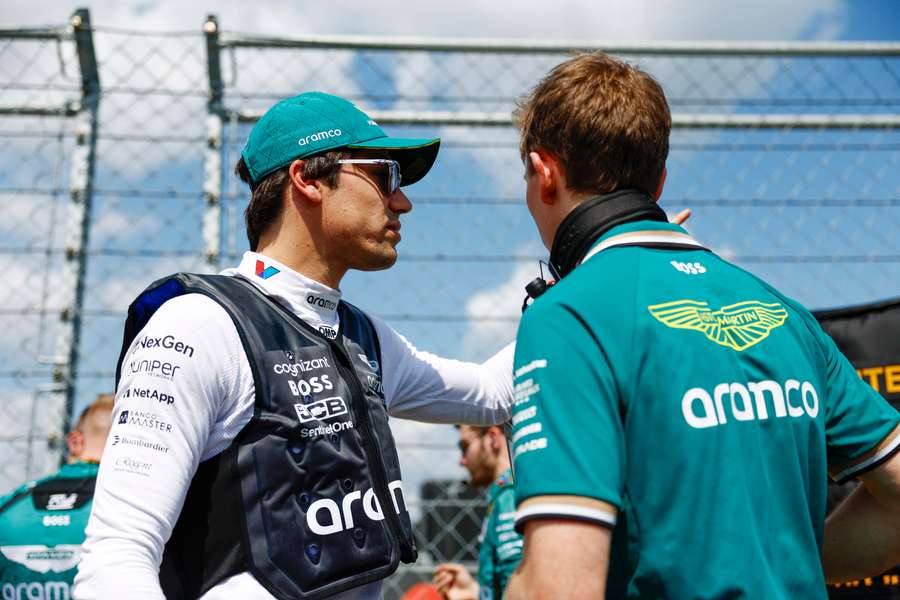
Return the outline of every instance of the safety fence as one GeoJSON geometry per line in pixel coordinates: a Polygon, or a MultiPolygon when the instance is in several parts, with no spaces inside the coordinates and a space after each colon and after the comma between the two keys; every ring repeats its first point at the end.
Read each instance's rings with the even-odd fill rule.
{"type": "MultiPolygon", "coordinates": [[[[0,417],[8,423],[0,437],[0,492],[51,470],[59,463],[71,418],[98,393],[112,389],[125,309],[135,294],[153,279],[175,271],[211,272],[236,263],[247,246],[241,216],[249,193],[231,171],[253,122],[277,99],[313,89],[350,97],[394,135],[441,135],[441,155],[427,179],[407,189],[415,209],[406,218],[398,265],[385,272],[350,274],[342,286],[345,297],[387,320],[421,349],[470,360],[482,360],[513,338],[525,284],[537,274],[537,260],[546,256],[524,204],[523,170],[510,115],[516,100],[572,51],[602,49],[637,64],[660,80],[672,105],[674,125],[663,208],[696,210],[688,228],[703,242],[811,307],[837,306],[897,295],[900,245],[900,44],[868,43],[616,43],[325,37],[274,39],[235,33],[212,17],[194,31],[153,33],[92,26],[87,11],[79,10],[62,28],[0,30],[0,222],[5,280],[0,296],[0,398],[0,417]]],[[[433,570],[433,562],[473,557],[474,537],[460,535],[459,520],[478,522],[474,502],[452,493],[422,492],[428,480],[462,480],[454,429],[394,420],[410,505],[422,524],[422,559],[395,578],[391,594],[433,570]]]]}

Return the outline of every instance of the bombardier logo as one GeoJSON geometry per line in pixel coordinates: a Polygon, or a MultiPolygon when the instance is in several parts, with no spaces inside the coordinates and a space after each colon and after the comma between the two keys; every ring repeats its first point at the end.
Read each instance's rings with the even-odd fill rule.
{"type": "Polygon", "coordinates": [[[323,399],[309,404],[295,404],[294,406],[301,424],[311,421],[316,420],[324,421],[349,413],[346,404],[341,397],[337,396],[323,399]]]}
{"type": "MultiPolygon", "coordinates": [[[[352,529],[354,525],[353,505],[355,501],[361,501],[364,515],[369,519],[375,521],[381,521],[385,518],[379,502],[372,488],[364,491],[353,491],[343,497],[340,504],[332,499],[326,498],[317,500],[310,505],[307,514],[307,525],[312,532],[318,535],[329,535],[352,529]]],[[[403,501],[402,486],[402,481],[396,480],[388,484],[395,513],[400,514],[398,495],[403,501]]]]}
{"type": "Polygon", "coordinates": [[[342,129],[332,129],[330,130],[325,130],[314,133],[298,140],[298,144],[301,146],[305,146],[312,142],[317,142],[321,140],[325,140],[329,138],[338,137],[342,135],[342,129]]]}
{"type": "Polygon", "coordinates": [[[648,306],[648,310],[656,319],[670,328],[694,330],[703,333],[710,341],[737,351],[742,351],[766,339],[773,330],[783,325],[788,317],[786,309],[780,303],[765,303],[758,301],[749,301],[741,302],[713,310],[706,302],[690,300],[677,301],[648,306]]]}

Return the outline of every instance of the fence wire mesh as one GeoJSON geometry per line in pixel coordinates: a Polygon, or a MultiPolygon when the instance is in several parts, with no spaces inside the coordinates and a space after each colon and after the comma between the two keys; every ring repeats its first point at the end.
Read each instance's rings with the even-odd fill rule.
{"type": "MultiPolygon", "coordinates": [[[[82,98],[82,75],[71,27],[50,31],[41,39],[13,29],[0,32],[0,137],[6,149],[0,156],[0,251],[6,282],[0,295],[0,326],[6,332],[0,350],[0,417],[8,423],[0,442],[2,491],[55,468],[70,415],[64,397],[71,388],[75,414],[98,393],[112,389],[125,308],[148,282],[174,271],[212,272],[237,262],[247,247],[241,215],[249,193],[230,172],[255,118],[276,100],[302,91],[321,90],[342,95],[380,116],[392,135],[441,135],[442,150],[430,176],[407,190],[415,208],[406,220],[398,265],[382,273],[351,273],[342,285],[345,297],[384,318],[420,348],[469,360],[484,360],[514,336],[524,285],[537,274],[537,260],[546,256],[523,202],[522,166],[509,116],[517,99],[566,55],[565,48],[538,43],[518,47],[333,41],[296,44],[216,31],[153,33],[93,28],[101,88],[83,298],[75,377],[60,377],[66,328],[71,322],[71,282],[63,274],[72,254],[72,162],[81,132],[76,114],[82,98]],[[210,76],[209,40],[221,68],[221,96],[210,76]]],[[[671,213],[687,206],[696,210],[689,227],[699,240],[811,307],[837,306],[895,295],[900,267],[900,51],[897,46],[738,47],[686,45],[667,47],[634,46],[611,49],[659,78],[676,115],[663,206],[671,213]]],[[[473,558],[478,543],[468,528],[480,524],[480,499],[447,483],[425,490],[427,480],[462,481],[453,429],[394,420],[409,504],[420,525],[421,561],[392,577],[387,597],[394,598],[413,581],[429,578],[435,562],[473,558]]]]}

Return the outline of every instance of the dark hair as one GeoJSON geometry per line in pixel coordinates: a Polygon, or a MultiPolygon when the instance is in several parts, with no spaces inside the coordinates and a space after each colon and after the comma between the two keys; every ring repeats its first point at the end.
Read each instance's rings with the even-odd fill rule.
{"type": "Polygon", "coordinates": [[[650,75],[633,66],[599,52],[578,55],[556,66],[518,107],[515,114],[521,137],[520,150],[522,158],[530,172],[529,152],[542,148],[560,160],[570,190],[589,194],[607,193],[626,188],[639,189],[652,196],[657,190],[668,152],[671,123],[670,111],[662,88],[650,75]]]}
{"type": "MultiPolygon", "coordinates": [[[[242,156],[235,166],[234,172],[251,188],[251,199],[245,211],[246,231],[251,251],[256,251],[261,236],[278,218],[281,213],[283,191],[289,179],[288,174],[290,164],[265,176],[256,183],[252,182],[249,170],[242,156]]],[[[339,170],[338,160],[345,158],[348,153],[337,150],[310,157],[304,159],[304,175],[309,178],[321,180],[332,189],[337,186],[339,170]]]]}

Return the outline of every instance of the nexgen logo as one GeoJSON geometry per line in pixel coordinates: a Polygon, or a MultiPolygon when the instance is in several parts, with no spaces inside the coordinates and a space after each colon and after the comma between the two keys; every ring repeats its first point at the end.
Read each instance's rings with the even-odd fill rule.
{"type": "MultiPolygon", "coordinates": [[[[354,528],[353,503],[360,500],[365,517],[374,521],[381,521],[385,518],[377,498],[371,488],[364,492],[360,491],[354,491],[343,497],[340,504],[334,500],[327,498],[317,500],[311,504],[307,512],[307,525],[312,532],[318,535],[329,535],[354,528]]],[[[402,481],[396,480],[388,484],[395,513],[400,514],[400,510],[397,495],[402,501],[402,481]]]]}
{"type": "Polygon", "coordinates": [[[347,414],[348,410],[344,400],[340,397],[330,397],[308,404],[295,404],[294,406],[301,424],[314,420],[327,420],[342,415],[347,414]]]}

